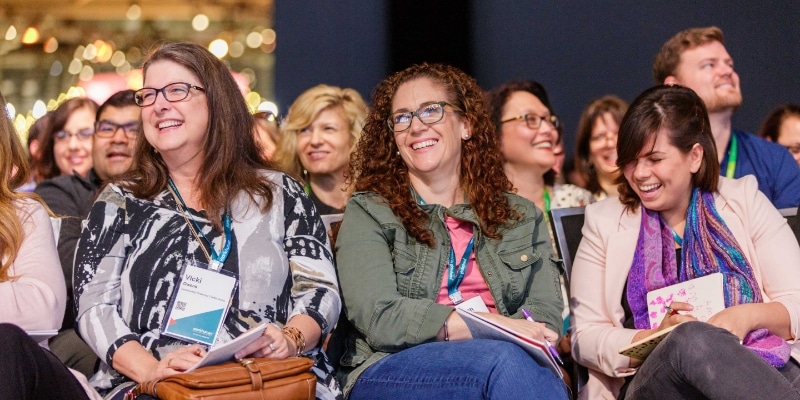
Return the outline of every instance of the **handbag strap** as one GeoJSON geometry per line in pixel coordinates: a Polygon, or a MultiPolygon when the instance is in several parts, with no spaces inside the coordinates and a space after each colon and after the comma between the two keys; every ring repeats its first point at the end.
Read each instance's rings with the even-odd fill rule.
{"type": "Polygon", "coordinates": [[[253,391],[260,392],[263,386],[263,381],[260,369],[253,358],[249,358],[238,360],[241,364],[250,374],[251,382],[253,391]]]}

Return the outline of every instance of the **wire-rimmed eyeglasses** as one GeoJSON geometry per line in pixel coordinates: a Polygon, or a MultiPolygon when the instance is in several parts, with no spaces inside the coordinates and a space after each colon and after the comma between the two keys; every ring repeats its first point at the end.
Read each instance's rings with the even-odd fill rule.
{"type": "Polygon", "coordinates": [[[413,117],[416,116],[423,124],[428,125],[434,124],[442,120],[445,112],[445,106],[450,106],[457,112],[464,112],[454,106],[444,101],[438,101],[422,104],[416,111],[406,111],[396,112],[390,115],[387,119],[387,125],[396,133],[407,130],[412,124],[413,117]]]}
{"type": "Polygon", "coordinates": [[[92,137],[95,132],[92,128],[85,128],[73,133],[66,130],[61,130],[54,133],[54,137],[55,141],[67,141],[73,136],[82,141],[88,140],[92,137]]]}
{"type": "Polygon", "coordinates": [[[181,82],[175,82],[167,85],[159,89],[153,88],[143,88],[136,91],[134,98],[137,105],[141,107],[145,107],[154,104],[160,91],[166,100],[170,102],[177,102],[186,99],[189,95],[191,89],[205,92],[204,88],[189,83],[181,82]]]}
{"type": "Polygon", "coordinates": [[[547,117],[542,117],[534,114],[528,113],[529,114],[520,115],[506,119],[507,120],[501,120],[501,124],[517,120],[524,120],[528,128],[535,130],[539,129],[543,121],[547,120],[555,129],[558,129],[560,125],[560,119],[555,115],[551,115],[547,117]]]}

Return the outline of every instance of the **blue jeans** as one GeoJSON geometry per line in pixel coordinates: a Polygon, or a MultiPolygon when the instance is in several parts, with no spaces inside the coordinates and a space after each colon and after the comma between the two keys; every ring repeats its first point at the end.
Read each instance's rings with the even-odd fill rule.
{"type": "Polygon", "coordinates": [[[349,396],[350,400],[371,399],[406,398],[417,400],[432,399],[569,399],[567,386],[548,369],[537,364],[530,355],[513,343],[491,340],[469,340],[458,342],[437,342],[418,345],[388,356],[367,369],[358,379],[349,396]]]}
{"type": "Polygon", "coordinates": [[[739,338],[726,330],[701,322],[688,322],[679,326],[660,343],[638,370],[629,384],[625,399],[793,399],[800,399],[800,366],[792,359],[780,370],[773,367],[749,349],[739,344],[739,338]]]}

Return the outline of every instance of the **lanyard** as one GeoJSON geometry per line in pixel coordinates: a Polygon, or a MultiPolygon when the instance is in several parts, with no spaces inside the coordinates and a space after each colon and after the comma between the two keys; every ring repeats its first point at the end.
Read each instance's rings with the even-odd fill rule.
{"type": "Polygon", "coordinates": [[[674,241],[680,246],[682,247],[683,241],[683,240],[671,226],[670,229],[672,233],[674,241]]]}
{"type": "MultiPolygon", "coordinates": [[[[456,304],[463,302],[463,297],[458,289],[464,278],[466,273],[468,262],[474,247],[474,235],[470,239],[459,263],[456,266],[455,252],[451,241],[449,250],[448,269],[448,281],[447,285],[448,291],[448,296],[453,303],[456,304]]],[[[427,204],[423,198],[419,195],[419,204],[423,206],[427,204]]]]}
{"type": "Polygon", "coordinates": [[[738,157],[738,141],[736,135],[732,132],[730,147],[727,164],[726,173],[726,178],[734,178],[735,171],[738,157]]]}
{"type": "Polygon", "coordinates": [[[191,231],[197,240],[200,241],[200,235],[208,245],[211,250],[211,255],[206,251],[205,247],[201,246],[209,262],[210,267],[215,270],[219,270],[227,258],[231,251],[232,233],[232,219],[227,209],[223,216],[223,224],[225,237],[223,246],[221,252],[217,254],[212,242],[208,239],[193,217],[189,220],[189,215],[186,209],[187,207],[178,190],[171,178],[168,181],[170,191],[178,201],[179,208],[191,231]]]}
{"type": "Polygon", "coordinates": [[[474,246],[474,235],[470,240],[460,261],[456,267],[455,254],[452,244],[450,245],[448,265],[448,296],[454,304],[458,304],[462,302],[463,298],[458,288],[463,280],[466,272],[468,262],[474,246]]]}

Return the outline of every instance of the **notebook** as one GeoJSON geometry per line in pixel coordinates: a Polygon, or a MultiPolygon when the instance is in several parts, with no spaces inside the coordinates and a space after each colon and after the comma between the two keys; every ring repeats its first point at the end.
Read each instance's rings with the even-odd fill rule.
{"type": "Polygon", "coordinates": [[[690,303],[694,309],[688,313],[701,321],[706,321],[712,316],[725,308],[722,273],[718,272],[648,292],[647,297],[649,323],[652,329],[657,329],[667,312],[666,308],[673,301],[690,303]]]}

